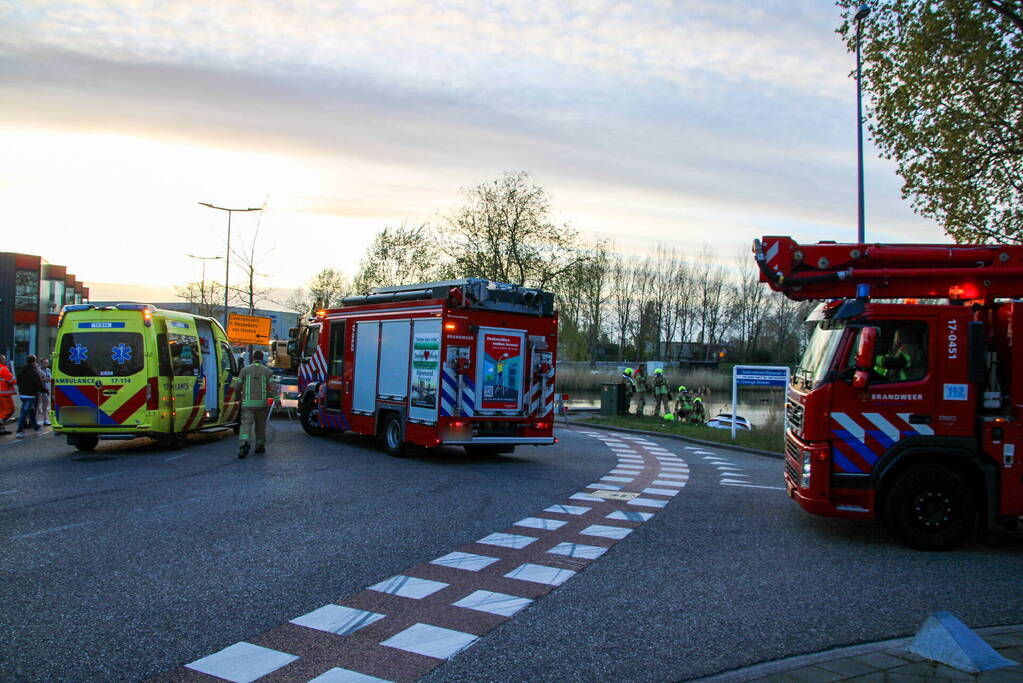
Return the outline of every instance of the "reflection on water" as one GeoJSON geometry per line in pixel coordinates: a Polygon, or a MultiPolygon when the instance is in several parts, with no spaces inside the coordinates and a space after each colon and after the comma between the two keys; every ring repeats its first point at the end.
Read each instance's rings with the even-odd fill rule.
{"type": "MultiPolygon", "coordinates": [[[[748,418],[754,426],[762,425],[771,419],[781,420],[784,409],[785,393],[781,388],[772,390],[740,391],[737,404],[738,415],[748,418]]],[[[731,413],[731,392],[713,392],[703,397],[708,418],[721,413],[731,413]]],[[[573,392],[567,402],[568,408],[600,408],[600,392],[573,392]]],[[[654,402],[652,395],[647,394],[646,413],[652,413],[654,402]]],[[[635,400],[630,408],[635,406],[635,400]]]]}

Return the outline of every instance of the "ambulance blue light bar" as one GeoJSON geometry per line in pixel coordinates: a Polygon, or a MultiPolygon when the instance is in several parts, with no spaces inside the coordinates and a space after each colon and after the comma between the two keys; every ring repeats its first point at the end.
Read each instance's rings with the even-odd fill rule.
{"type": "Polygon", "coordinates": [[[62,310],[62,313],[95,309],[95,306],[92,304],[74,304],[72,305],[65,305],[62,310]]]}
{"type": "Polygon", "coordinates": [[[146,327],[152,326],[152,315],[156,308],[150,304],[128,303],[116,304],[116,310],[134,310],[141,311],[143,315],[143,321],[146,327]]]}

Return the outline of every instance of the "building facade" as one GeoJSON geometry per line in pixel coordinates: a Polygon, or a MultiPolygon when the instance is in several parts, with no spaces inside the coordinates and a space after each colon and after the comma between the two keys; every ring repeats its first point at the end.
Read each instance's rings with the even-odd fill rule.
{"type": "Polygon", "coordinates": [[[4,252],[0,252],[0,349],[16,367],[21,367],[30,353],[40,357],[51,355],[55,347],[58,316],[63,305],[88,302],[89,288],[68,271],[66,266],[47,263],[41,256],[4,252]]]}

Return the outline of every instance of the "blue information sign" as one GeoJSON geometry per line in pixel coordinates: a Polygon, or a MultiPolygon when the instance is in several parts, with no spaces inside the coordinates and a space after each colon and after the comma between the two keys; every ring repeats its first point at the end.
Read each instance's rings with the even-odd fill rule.
{"type": "Polygon", "coordinates": [[[738,385],[751,386],[785,387],[787,383],[788,374],[785,368],[771,368],[745,367],[739,366],[735,368],[735,380],[738,385]]]}

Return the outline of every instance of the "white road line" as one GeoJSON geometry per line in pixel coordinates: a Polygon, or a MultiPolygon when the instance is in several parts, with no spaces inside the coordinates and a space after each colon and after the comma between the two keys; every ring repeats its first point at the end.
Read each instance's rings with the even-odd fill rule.
{"type": "Polygon", "coordinates": [[[86,481],[92,481],[109,477],[116,476],[123,473],[128,472],[128,470],[121,470],[114,472],[110,473],[87,478],[86,477],[86,481]]]}
{"type": "Polygon", "coordinates": [[[164,462],[169,462],[186,456],[190,454],[187,453],[183,453],[178,455],[167,458],[164,459],[164,462]]]}
{"type": "Polygon", "coordinates": [[[722,485],[729,486],[744,487],[765,489],[776,490],[785,490],[785,487],[763,486],[755,485],[743,483],[737,483],[721,482],[722,485]]]}
{"type": "Polygon", "coordinates": [[[18,540],[58,531],[99,523],[95,521],[85,521],[83,522],[75,523],[28,533],[14,536],[11,540],[18,540]]]}
{"type": "Polygon", "coordinates": [[[8,490],[0,491],[0,495],[16,493],[17,491],[18,490],[10,489],[12,490],[8,490]]]}

